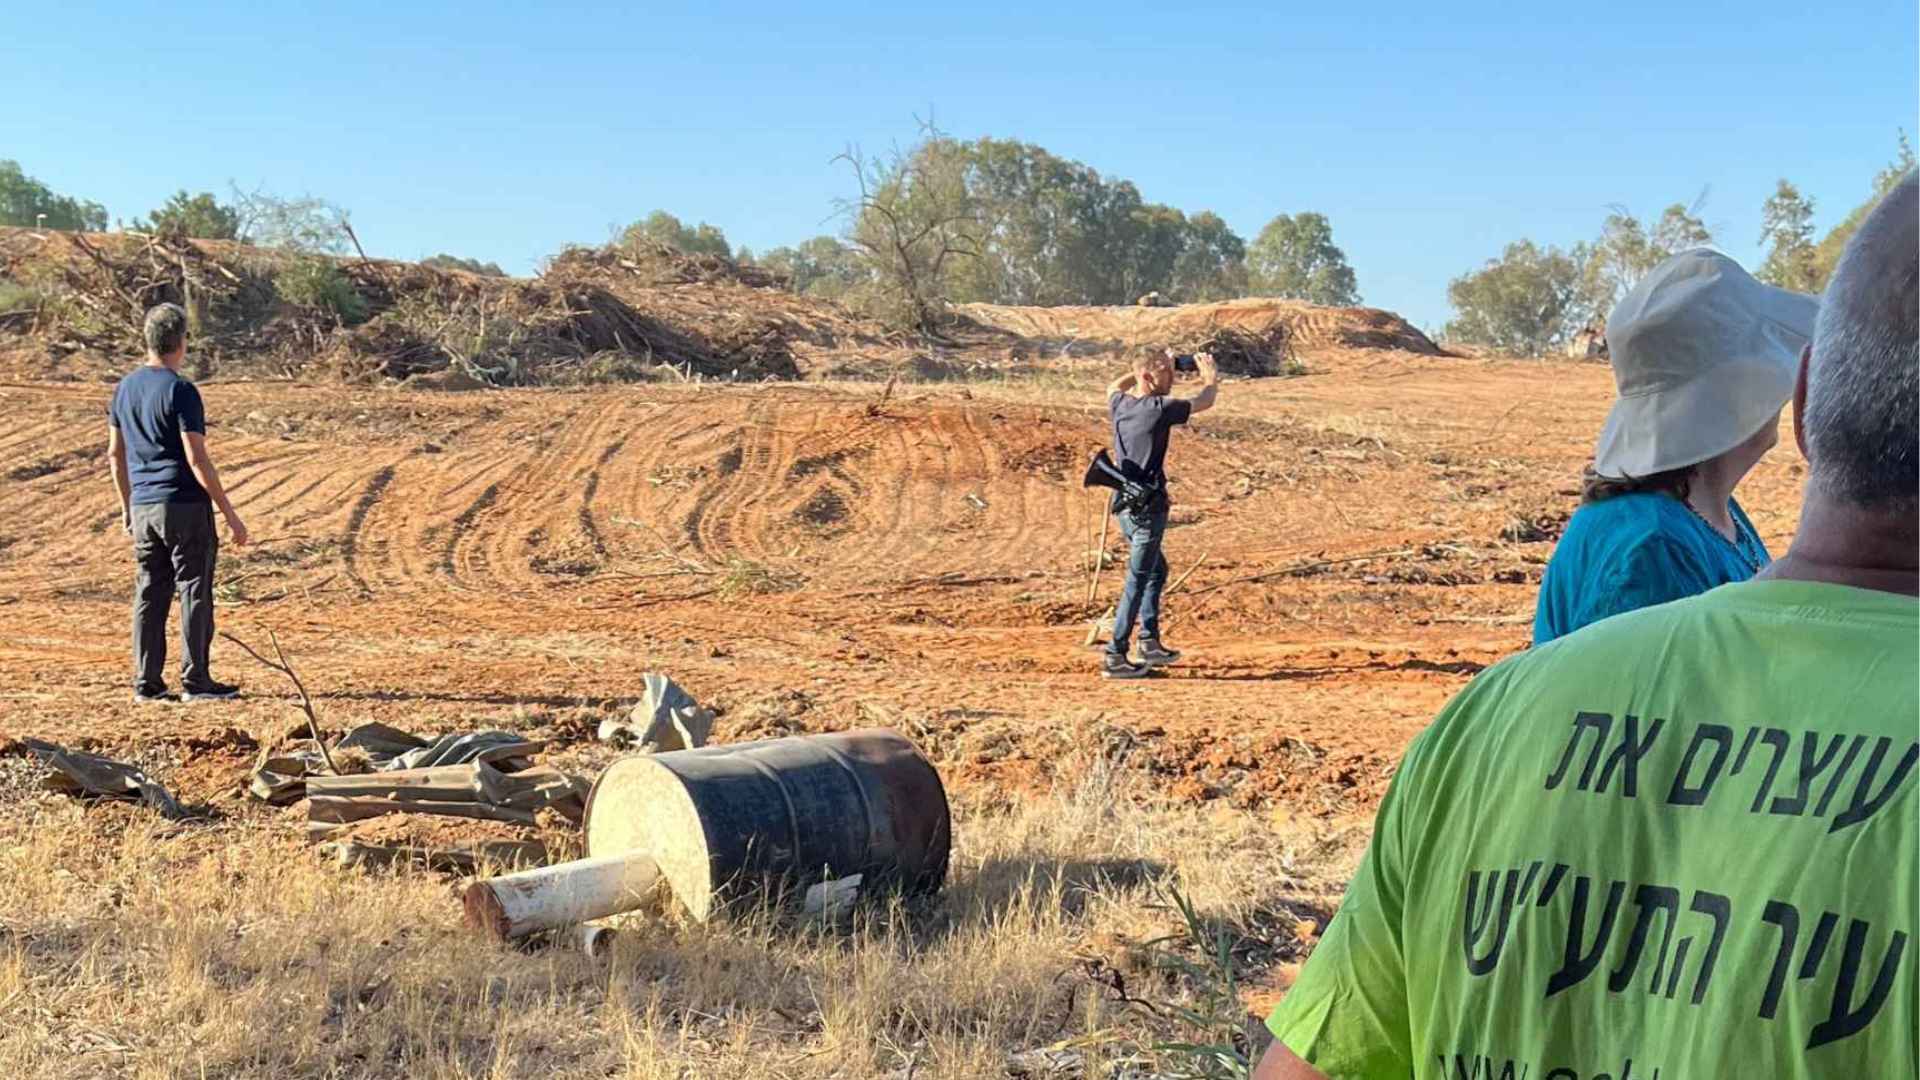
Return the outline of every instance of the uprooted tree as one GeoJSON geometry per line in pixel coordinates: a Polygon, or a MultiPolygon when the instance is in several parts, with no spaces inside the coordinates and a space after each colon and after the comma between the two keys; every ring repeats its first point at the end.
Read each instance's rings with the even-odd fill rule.
{"type": "Polygon", "coordinates": [[[237,238],[248,244],[311,255],[339,255],[348,252],[351,243],[347,229],[348,211],[328,201],[311,195],[284,197],[262,191],[244,192],[235,187],[233,191],[233,203],[238,215],[237,238]]]}
{"type": "Polygon", "coordinates": [[[966,183],[966,160],[961,145],[927,124],[921,142],[908,149],[897,149],[881,159],[869,158],[852,146],[834,159],[847,165],[858,186],[858,197],[839,201],[838,209],[847,223],[846,241],[856,251],[867,276],[859,300],[877,316],[929,335],[941,336],[946,317],[945,301],[957,263],[979,257],[988,227],[966,183]]]}

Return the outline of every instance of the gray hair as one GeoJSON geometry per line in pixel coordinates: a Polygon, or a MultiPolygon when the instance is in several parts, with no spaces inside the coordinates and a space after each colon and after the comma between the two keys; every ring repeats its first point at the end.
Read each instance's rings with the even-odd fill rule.
{"type": "Polygon", "coordinates": [[[1880,202],[1849,241],[1826,290],[1814,332],[1803,418],[1812,481],[1827,497],[1861,506],[1910,507],[1920,495],[1920,251],[1920,174],[1911,171],[1880,202]]]}
{"type": "Polygon", "coordinates": [[[169,355],[179,348],[184,341],[188,330],[188,316],[181,306],[171,303],[162,303],[149,309],[144,319],[144,334],[146,345],[151,355],[157,357],[169,355]]]}

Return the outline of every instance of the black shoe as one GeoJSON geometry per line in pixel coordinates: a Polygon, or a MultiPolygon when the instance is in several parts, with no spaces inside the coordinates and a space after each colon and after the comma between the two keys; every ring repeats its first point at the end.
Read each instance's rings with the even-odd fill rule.
{"type": "Polygon", "coordinates": [[[1104,657],[1101,672],[1102,678],[1115,679],[1135,679],[1144,677],[1150,674],[1150,669],[1146,666],[1132,663],[1126,656],[1107,652],[1104,657]]]}
{"type": "Polygon", "coordinates": [[[133,693],[133,703],[140,704],[170,703],[177,699],[163,687],[157,690],[149,690],[136,688],[133,693]]]}
{"type": "Polygon", "coordinates": [[[1167,649],[1158,640],[1143,640],[1140,645],[1139,652],[1140,664],[1149,667],[1158,667],[1172,664],[1178,661],[1182,655],[1180,651],[1167,649]]]}
{"type": "Polygon", "coordinates": [[[185,688],[180,699],[185,702],[190,702],[233,699],[239,697],[239,687],[234,685],[210,682],[202,686],[185,688]]]}

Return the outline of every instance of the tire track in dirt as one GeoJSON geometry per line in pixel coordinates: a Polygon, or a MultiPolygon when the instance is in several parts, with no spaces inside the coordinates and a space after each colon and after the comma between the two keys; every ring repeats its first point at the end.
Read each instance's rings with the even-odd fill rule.
{"type": "Polygon", "coordinates": [[[303,467],[322,452],[312,448],[296,448],[260,457],[241,460],[220,467],[222,483],[237,508],[250,513],[265,512],[264,498],[283,488],[296,483],[302,477],[303,467]],[[263,475],[270,475],[273,479],[263,488],[254,488],[254,482],[263,475]]]}
{"type": "Polygon", "coordinates": [[[107,446],[104,442],[64,451],[51,451],[9,469],[3,474],[6,481],[17,483],[30,482],[71,470],[81,465],[91,462],[105,463],[107,446]]]}
{"type": "Polygon", "coordinates": [[[889,463],[892,467],[869,477],[870,494],[866,502],[867,514],[863,519],[869,528],[877,527],[882,534],[882,542],[869,549],[875,568],[896,565],[903,552],[919,540],[914,518],[919,504],[914,495],[914,479],[918,475],[917,460],[904,423],[889,423],[876,446],[872,460],[889,463]]]}
{"type": "Polygon", "coordinates": [[[686,411],[651,408],[658,403],[641,401],[632,404],[618,450],[608,453],[595,471],[599,477],[590,502],[582,500],[590,519],[594,521],[610,560],[629,560],[637,550],[650,554],[667,542],[674,501],[689,488],[669,472],[668,455],[677,467],[700,458],[722,422],[709,416],[686,416],[686,411]]]}
{"type": "Polygon", "coordinates": [[[29,423],[4,435],[0,435],[0,460],[9,460],[21,456],[19,452],[23,447],[46,447],[66,445],[71,442],[68,419],[52,418],[29,423]]]}
{"type": "Polygon", "coordinates": [[[492,515],[496,503],[512,491],[512,478],[559,433],[564,436],[567,416],[556,417],[548,398],[486,420],[490,438],[450,440],[461,451],[410,451],[396,462],[389,497],[380,501],[362,523],[360,550],[379,553],[361,571],[367,587],[377,592],[409,595],[467,588],[466,554],[484,518],[492,515]]]}
{"type": "Polygon", "coordinates": [[[464,579],[472,576],[473,560],[478,559],[483,570],[486,556],[481,552],[472,553],[457,571],[455,561],[463,539],[467,539],[475,521],[494,506],[498,499],[502,484],[497,481],[490,484],[454,518],[448,530],[438,563],[440,575],[453,580],[454,587],[466,587],[464,579]]]}
{"type": "Polygon", "coordinates": [[[451,586],[466,591],[536,593],[599,570],[605,547],[591,513],[591,498],[597,494],[599,469],[616,455],[625,439],[609,444],[608,429],[616,424],[629,431],[631,406],[624,398],[596,395],[548,420],[525,452],[509,462],[454,517],[441,533],[434,573],[451,586]]]}
{"type": "Polygon", "coordinates": [[[584,484],[577,510],[577,521],[581,534],[586,538],[591,549],[597,557],[604,560],[609,553],[594,513],[594,504],[599,491],[603,472],[625,447],[629,437],[623,436],[605,447],[599,455],[584,484]]]}
{"type": "MultiPolygon", "coordinates": [[[[874,452],[871,424],[855,422],[850,428],[821,440],[820,452],[796,457],[786,467],[782,485],[788,497],[776,500],[772,511],[781,519],[761,521],[758,525],[765,533],[763,546],[783,536],[798,535],[801,542],[831,540],[856,532],[884,541],[891,534],[873,528],[873,515],[865,503],[866,486],[859,477],[874,452]]],[[[863,547],[867,559],[877,555],[873,547],[863,547]]]]}
{"type": "Polygon", "coordinates": [[[605,556],[583,497],[573,496],[572,487],[597,489],[600,464],[618,453],[618,443],[608,447],[609,429],[631,430],[630,405],[623,397],[591,401],[592,408],[575,408],[561,422],[561,438],[528,459],[502,492],[498,514],[488,514],[487,523],[474,538],[489,572],[484,587],[497,587],[501,582],[527,589],[549,588],[599,571],[605,556]]]}
{"type": "Polygon", "coordinates": [[[379,588],[401,594],[441,592],[449,580],[443,568],[445,550],[456,520],[490,487],[497,485],[514,469],[514,459],[502,452],[471,451],[459,454],[434,456],[410,460],[399,476],[406,494],[371,526],[390,538],[385,545],[387,560],[379,567],[379,588]]]}
{"type": "Polygon", "coordinates": [[[739,429],[737,442],[716,461],[717,473],[713,481],[697,486],[693,502],[682,523],[682,530],[697,558],[709,562],[724,562],[731,556],[745,554],[734,549],[732,515],[737,512],[735,504],[766,485],[769,468],[777,458],[768,436],[777,434],[776,426],[755,417],[739,429]]]}
{"type": "Polygon", "coordinates": [[[379,469],[370,477],[348,515],[341,541],[342,560],[348,578],[365,594],[372,592],[360,571],[360,557],[366,520],[391,484],[397,471],[397,465],[389,464],[379,469]]]}

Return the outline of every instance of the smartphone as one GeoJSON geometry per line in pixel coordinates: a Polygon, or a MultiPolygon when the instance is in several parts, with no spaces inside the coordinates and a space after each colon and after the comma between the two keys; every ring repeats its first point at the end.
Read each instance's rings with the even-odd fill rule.
{"type": "Polygon", "coordinates": [[[1174,369],[1178,372],[1194,372],[1198,370],[1198,363],[1193,355],[1182,354],[1174,357],[1173,363],[1174,369]]]}

